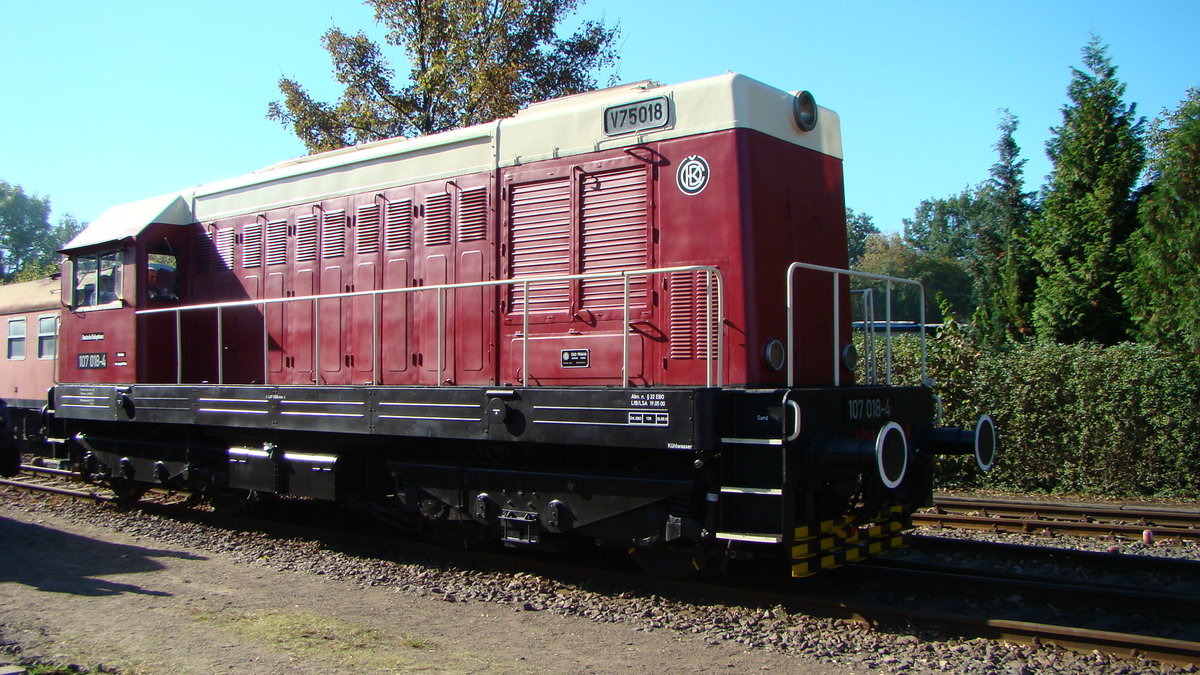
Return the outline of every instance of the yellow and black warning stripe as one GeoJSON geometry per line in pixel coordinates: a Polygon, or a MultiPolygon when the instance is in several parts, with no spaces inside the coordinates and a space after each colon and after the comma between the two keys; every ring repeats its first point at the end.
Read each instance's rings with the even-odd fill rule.
{"type": "Polygon", "coordinates": [[[854,517],[846,515],[818,523],[796,527],[792,546],[793,576],[799,577],[808,576],[829,569],[908,545],[908,535],[904,532],[912,527],[910,518],[902,505],[893,505],[882,510],[872,518],[864,519],[872,525],[861,527],[853,525],[854,517]]]}

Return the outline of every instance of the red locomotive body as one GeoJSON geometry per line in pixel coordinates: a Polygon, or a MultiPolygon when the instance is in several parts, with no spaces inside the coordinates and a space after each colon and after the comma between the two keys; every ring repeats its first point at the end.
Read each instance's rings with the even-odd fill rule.
{"type": "Polygon", "coordinates": [[[510,119],[420,139],[385,141],[287,162],[245,177],[112,210],[70,244],[63,278],[62,361],[53,412],[91,471],[119,485],[173,481],[230,493],[259,491],[368,501],[517,545],[546,545],[578,534],[661,561],[686,550],[688,566],[729,544],[786,551],[800,575],[894,542],[906,514],[929,497],[928,451],[974,452],[988,465],[995,440],[986,419],[975,434],[934,428],[934,398],[925,387],[855,386],[846,252],[838,120],[804,92],[793,96],[735,74],[666,88],[642,84],[539,104],[510,119]],[[884,536],[860,540],[857,528],[829,550],[801,552],[791,545],[830,523],[888,523],[884,536]]]}

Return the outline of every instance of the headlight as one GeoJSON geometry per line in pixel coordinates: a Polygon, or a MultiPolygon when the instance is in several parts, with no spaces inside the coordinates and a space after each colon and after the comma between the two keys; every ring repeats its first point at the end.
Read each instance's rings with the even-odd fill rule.
{"type": "Polygon", "coordinates": [[[813,130],[816,126],[818,122],[818,109],[815,99],[811,93],[805,90],[797,93],[793,100],[793,115],[796,123],[802,132],[807,132],[813,130]]]}
{"type": "Polygon", "coordinates": [[[856,348],[853,344],[845,344],[841,351],[841,356],[844,367],[851,372],[855,372],[859,364],[859,355],[856,348]]]}
{"type": "Polygon", "coordinates": [[[786,351],[783,344],[777,339],[772,339],[767,341],[764,347],[764,358],[768,366],[775,371],[779,371],[784,367],[786,358],[786,351]]]}

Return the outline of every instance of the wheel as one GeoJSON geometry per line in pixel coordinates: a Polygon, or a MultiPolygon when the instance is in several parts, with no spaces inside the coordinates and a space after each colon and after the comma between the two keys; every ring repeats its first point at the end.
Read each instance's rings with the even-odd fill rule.
{"type": "Polygon", "coordinates": [[[119,502],[124,503],[130,503],[137,502],[149,490],[149,486],[124,479],[113,478],[108,481],[108,486],[116,495],[119,502]]]}
{"type": "Polygon", "coordinates": [[[258,501],[257,493],[249,490],[229,489],[219,489],[212,492],[209,496],[209,501],[215,513],[223,516],[246,515],[258,501]]]}
{"type": "Polygon", "coordinates": [[[448,548],[463,550],[481,550],[497,542],[497,536],[494,529],[471,521],[452,521],[444,520],[430,523],[428,529],[431,537],[439,544],[448,548]]]}
{"type": "Polygon", "coordinates": [[[719,571],[722,558],[719,552],[708,550],[695,545],[656,544],[637,546],[629,550],[630,555],[643,571],[652,576],[667,579],[682,579],[691,577],[712,575],[719,571]]]}

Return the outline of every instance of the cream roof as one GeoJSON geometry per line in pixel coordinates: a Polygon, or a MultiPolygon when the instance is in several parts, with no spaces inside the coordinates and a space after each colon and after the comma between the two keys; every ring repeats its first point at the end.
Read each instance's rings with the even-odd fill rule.
{"type": "Polygon", "coordinates": [[[189,204],[180,194],[176,193],[125,204],[110,208],[78,234],[65,246],[64,250],[83,248],[93,245],[117,241],[137,235],[148,225],[154,223],[164,223],[176,225],[185,225],[196,222],[189,204]]]}
{"type": "Polygon", "coordinates": [[[61,285],[60,279],[56,276],[48,278],[25,282],[0,285],[0,307],[5,307],[5,312],[10,314],[55,309],[60,309],[61,285]]]}
{"type": "Polygon", "coordinates": [[[840,159],[842,152],[839,117],[822,107],[816,129],[801,133],[791,116],[794,95],[741,75],[732,73],[667,87],[646,81],[533,104],[511,118],[423,137],[389,139],[285,161],[247,175],[202,186],[178,195],[169,195],[110,209],[66,247],[75,248],[132,236],[152,222],[185,224],[265,211],[383,189],[556,158],[734,128],[749,128],[840,159]],[[663,96],[669,101],[670,123],[662,128],[617,136],[606,136],[603,129],[604,109],[663,96]]]}

